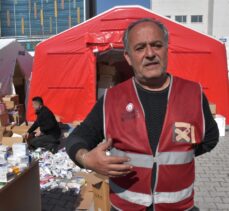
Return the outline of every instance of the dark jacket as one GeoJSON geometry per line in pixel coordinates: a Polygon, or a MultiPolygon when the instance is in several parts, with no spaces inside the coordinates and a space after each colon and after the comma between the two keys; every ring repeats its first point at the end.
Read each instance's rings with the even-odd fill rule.
{"type": "Polygon", "coordinates": [[[51,135],[55,137],[55,138],[59,138],[61,134],[61,131],[58,122],[57,122],[55,117],[51,110],[45,106],[43,106],[40,110],[36,112],[37,118],[33,125],[32,125],[28,131],[28,133],[32,133],[33,132],[39,127],[41,132],[45,135],[51,135]]]}

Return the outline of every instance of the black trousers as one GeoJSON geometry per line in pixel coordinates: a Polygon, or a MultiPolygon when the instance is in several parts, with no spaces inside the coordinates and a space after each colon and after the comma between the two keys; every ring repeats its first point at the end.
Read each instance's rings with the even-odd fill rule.
{"type": "MultiPolygon", "coordinates": [[[[199,208],[194,206],[191,210],[188,211],[200,211],[199,208]]],[[[148,210],[146,211],[153,211],[154,209],[153,210],[153,205],[152,205],[146,209],[148,210]]],[[[117,209],[114,209],[116,208],[111,207],[110,211],[117,211],[117,209]]]]}
{"type": "Polygon", "coordinates": [[[40,148],[38,147],[45,148],[47,150],[53,151],[52,150],[57,148],[59,144],[60,143],[58,139],[51,135],[42,135],[37,137],[31,138],[32,139],[28,140],[28,144],[30,148],[36,150],[34,149],[40,148]]]}

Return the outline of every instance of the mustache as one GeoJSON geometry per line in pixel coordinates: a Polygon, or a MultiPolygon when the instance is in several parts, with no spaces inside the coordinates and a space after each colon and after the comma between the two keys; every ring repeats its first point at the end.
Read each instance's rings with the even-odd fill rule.
{"type": "Polygon", "coordinates": [[[154,59],[152,60],[148,61],[150,60],[146,61],[143,61],[143,66],[147,66],[157,64],[161,63],[160,62],[158,59],[154,59]]]}

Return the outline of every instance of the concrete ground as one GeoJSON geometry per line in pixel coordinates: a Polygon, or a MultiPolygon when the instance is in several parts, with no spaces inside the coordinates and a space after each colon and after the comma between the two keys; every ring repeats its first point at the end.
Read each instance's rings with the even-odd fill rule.
{"type": "Polygon", "coordinates": [[[229,132],[227,129],[225,137],[220,137],[220,140],[217,146],[209,153],[203,155],[197,158],[196,159],[196,179],[195,188],[196,192],[195,197],[196,204],[200,209],[202,211],[224,211],[229,210],[229,132]]]}
{"type": "MultiPolygon", "coordinates": [[[[219,142],[215,149],[208,153],[196,158],[196,176],[195,191],[196,189],[195,200],[196,204],[200,209],[200,211],[229,211],[229,130],[226,130],[226,137],[221,137],[219,142]]],[[[67,192],[63,193],[58,188],[57,190],[47,191],[42,191],[42,211],[72,211],[77,210],[74,208],[77,203],[77,196],[74,195],[73,192],[67,192]]]]}

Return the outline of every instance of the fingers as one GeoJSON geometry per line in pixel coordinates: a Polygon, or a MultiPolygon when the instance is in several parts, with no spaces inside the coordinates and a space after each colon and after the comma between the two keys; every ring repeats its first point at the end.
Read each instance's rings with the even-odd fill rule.
{"type": "Polygon", "coordinates": [[[111,148],[112,144],[112,139],[109,138],[106,142],[102,143],[98,146],[101,150],[105,151],[110,148],[111,148]]]}
{"type": "Polygon", "coordinates": [[[110,166],[109,164],[108,176],[111,177],[124,176],[132,172],[133,167],[129,165],[119,164],[111,164],[110,166]]]}
{"type": "Polygon", "coordinates": [[[123,163],[130,162],[130,158],[126,157],[116,156],[111,156],[107,157],[108,162],[112,164],[119,164],[123,163]]]}
{"type": "Polygon", "coordinates": [[[110,164],[109,166],[109,170],[114,171],[124,172],[129,171],[127,172],[132,171],[133,167],[134,166],[122,164],[110,164]]]}
{"type": "Polygon", "coordinates": [[[128,174],[132,172],[130,171],[123,172],[117,171],[109,171],[107,176],[110,177],[115,177],[126,176],[128,174]]]}

